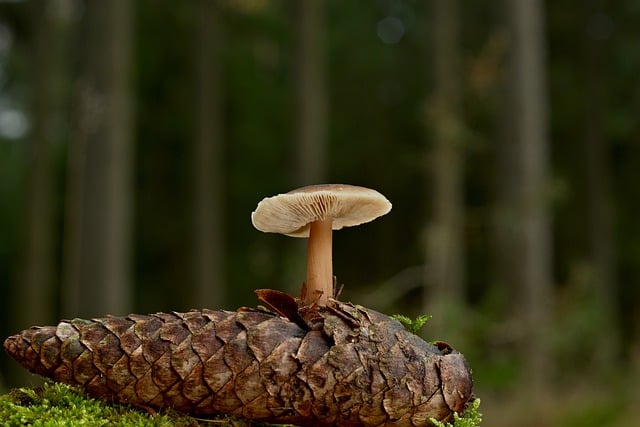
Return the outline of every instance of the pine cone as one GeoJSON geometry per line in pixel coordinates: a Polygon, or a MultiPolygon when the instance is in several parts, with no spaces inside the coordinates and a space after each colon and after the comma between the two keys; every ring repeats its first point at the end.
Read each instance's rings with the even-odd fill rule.
{"type": "Polygon", "coordinates": [[[310,327],[297,316],[292,320],[264,310],[243,308],[236,312],[201,310],[120,317],[109,316],[97,319],[61,321],[57,326],[33,327],[9,338],[4,343],[5,350],[28,370],[57,381],[82,387],[89,395],[111,401],[153,408],[171,407],[186,413],[204,415],[222,413],[266,422],[295,424],[301,426],[429,426],[429,417],[448,421],[454,412],[462,412],[471,397],[472,380],[464,358],[445,344],[433,345],[406,331],[400,323],[384,315],[360,306],[332,301],[314,313],[314,325],[310,327]]]}

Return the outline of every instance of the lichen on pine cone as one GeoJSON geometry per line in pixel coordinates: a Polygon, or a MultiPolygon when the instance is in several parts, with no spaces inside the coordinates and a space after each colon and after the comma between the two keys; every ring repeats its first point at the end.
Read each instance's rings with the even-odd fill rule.
{"type": "Polygon", "coordinates": [[[150,408],[170,407],[182,412],[203,416],[222,413],[255,420],[304,426],[421,426],[430,424],[429,419],[450,420],[454,412],[462,412],[472,396],[471,374],[463,356],[444,344],[433,345],[406,331],[398,321],[370,309],[334,300],[314,313],[314,323],[310,326],[262,309],[240,309],[236,312],[201,310],[120,317],[110,316],[89,320],[78,319],[62,321],[56,326],[33,327],[9,338],[4,342],[5,351],[30,371],[57,381],[82,387],[89,395],[111,401],[150,408]]]}

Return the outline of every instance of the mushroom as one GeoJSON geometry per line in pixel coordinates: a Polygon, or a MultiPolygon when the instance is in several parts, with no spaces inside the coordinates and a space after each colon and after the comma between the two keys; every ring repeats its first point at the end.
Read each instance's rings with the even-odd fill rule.
{"type": "Polygon", "coordinates": [[[263,199],[257,206],[251,217],[253,225],[260,231],[278,233],[294,237],[308,237],[306,286],[303,287],[302,298],[305,305],[317,304],[325,306],[329,298],[334,296],[334,286],[332,262],[332,231],[368,222],[389,212],[392,205],[383,195],[374,190],[358,186],[339,184],[328,184],[303,187],[286,193],[263,199]]]}

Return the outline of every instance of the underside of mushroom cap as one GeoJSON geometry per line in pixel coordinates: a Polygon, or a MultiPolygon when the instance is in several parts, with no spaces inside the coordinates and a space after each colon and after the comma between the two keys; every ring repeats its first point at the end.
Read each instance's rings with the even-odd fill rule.
{"type": "Polygon", "coordinates": [[[279,233],[294,237],[309,237],[310,223],[321,220],[332,219],[332,228],[335,230],[368,222],[389,212],[392,205],[383,195],[374,190],[363,187],[343,184],[329,184],[304,187],[290,192],[263,199],[252,214],[252,223],[259,231],[279,233]]]}

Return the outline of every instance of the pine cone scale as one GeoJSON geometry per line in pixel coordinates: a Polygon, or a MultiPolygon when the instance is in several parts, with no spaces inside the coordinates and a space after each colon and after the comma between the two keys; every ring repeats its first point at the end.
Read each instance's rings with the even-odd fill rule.
{"type": "Polygon", "coordinates": [[[91,351],[86,349],[72,362],[73,372],[73,378],[76,383],[80,385],[85,385],[92,379],[100,373],[95,367],[93,363],[93,357],[91,351]]]}
{"type": "Polygon", "coordinates": [[[203,377],[203,364],[199,361],[193,368],[190,374],[183,380],[183,389],[182,391],[184,396],[195,405],[199,404],[203,400],[208,396],[212,394],[212,390],[207,385],[203,377]]]}
{"type": "Polygon", "coordinates": [[[233,375],[232,371],[229,368],[224,361],[224,347],[222,347],[204,363],[204,378],[210,389],[217,393],[230,381],[233,375]]]}
{"type": "Polygon", "coordinates": [[[129,361],[127,357],[123,355],[106,373],[107,384],[109,388],[113,393],[118,394],[129,384],[136,381],[136,379],[131,372],[129,366],[129,361]]]}
{"type": "Polygon", "coordinates": [[[131,373],[137,380],[143,377],[151,368],[151,366],[143,356],[143,350],[142,345],[132,352],[129,356],[129,370],[131,373]]]}
{"type": "Polygon", "coordinates": [[[165,353],[158,359],[157,359],[152,368],[152,377],[155,384],[163,390],[169,390],[174,384],[180,380],[180,377],[176,371],[171,366],[171,353],[165,353]]]}
{"type": "Polygon", "coordinates": [[[59,341],[56,336],[51,336],[44,341],[41,345],[40,354],[40,362],[44,367],[48,371],[55,367],[59,366],[60,360],[59,356],[60,354],[60,345],[59,341]]]}
{"type": "Polygon", "coordinates": [[[131,357],[136,350],[141,348],[142,340],[139,338],[134,329],[133,324],[131,324],[128,328],[124,329],[122,333],[119,334],[114,331],[114,335],[118,337],[120,342],[120,346],[127,356],[131,357]]]}

